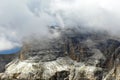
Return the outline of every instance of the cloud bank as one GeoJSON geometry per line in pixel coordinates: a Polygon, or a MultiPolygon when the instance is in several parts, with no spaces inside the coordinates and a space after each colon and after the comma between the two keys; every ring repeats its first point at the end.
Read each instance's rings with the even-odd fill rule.
{"type": "Polygon", "coordinates": [[[119,34],[120,28],[120,9],[119,11],[120,5],[120,1],[118,0],[74,0],[0,0],[0,50],[4,50],[13,48],[17,46],[19,46],[21,39],[22,41],[24,37],[29,36],[32,34],[39,35],[39,37],[49,37],[50,35],[48,30],[48,26],[53,25],[58,25],[62,27],[60,28],[71,27],[81,26],[86,27],[90,27],[94,29],[106,30],[110,32],[115,34],[119,34]]]}

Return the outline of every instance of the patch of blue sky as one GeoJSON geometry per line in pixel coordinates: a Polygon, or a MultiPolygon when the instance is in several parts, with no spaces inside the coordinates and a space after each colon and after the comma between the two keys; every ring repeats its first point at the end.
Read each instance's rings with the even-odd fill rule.
{"type": "Polygon", "coordinates": [[[17,53],[22,49],[19,47],[17,47],[12,49],[6,50],[4,50],[0,51],[0,54],[13,54],[17,53]]]}

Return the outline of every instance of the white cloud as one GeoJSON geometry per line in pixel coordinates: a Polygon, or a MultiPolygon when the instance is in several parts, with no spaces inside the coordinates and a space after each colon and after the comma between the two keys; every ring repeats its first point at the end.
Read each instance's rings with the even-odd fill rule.
{"type": "Polygon", "coordinates": [[[0,36],[0,48],[3,49],[8,49],[8,47],[10,48],[14,47],[11,45],[14,45],[14,40],[19,42],[19,40],[23,39],[24,36],[28,36],[34,33],[39,35],[39,37],[43,36],[48,37],[51,35],[48,32],[47,26],[49,25],[56,24],[61,26],[62,27],[67,27],[71,26],[74,27],[78,25],[94,28],[100,29],[104,29],[109,31],[110,32],[114,33],[119,34],[120,28],[120,5],[120,1],[118,0],[0,0],[0,32],[1,30],[0,34],[3,34],[8,37],[6,37],[0,36]],[[14,37],[13,39],[13,35],[17,37],[16,38],[14,37]],[[4,31],[2,31],[3,29],[4,27],[4,31]],[[7,45],[8,43],[8,46],[4,46],[7,45]]]}
{"type": "Polygon", "coordinates": [[[16,34],[17,33],[8,31],[8,33],[4,33],[5,30],[3,29],[1,30],[0,31],[0,51],[4,50],[8,50],[13,49],[17,47],[20,47],[21,46],[16,38],[17,38],[16,35],[16,34]]]}
{"type": "Polygon", "coordinates": [[[13,49],[14,48],[19,47],[19,44],[8,40],[8,39],[2,36],[0,36],[0,51],[5,50],[13,49]]]}
{"type": "Polygon", "coordinates": [[[12,28],[8,28],[0,26],[0,51],[13,49],[16,48],[20,47],[19,48],[21,47],[21,43],[20,38],[18,38],[17,32],[12,28]]]}

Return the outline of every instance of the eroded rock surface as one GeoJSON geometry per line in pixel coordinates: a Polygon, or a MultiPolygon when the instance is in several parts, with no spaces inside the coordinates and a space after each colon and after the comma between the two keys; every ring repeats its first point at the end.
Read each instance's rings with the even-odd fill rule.
{"type": "Polygon", "coordinates": [[[87,31],[75,29],[69,29],[61,30],[59,29],[61,33],[59,38],[50,39],[48,40],[44,40],[39,42],[37,41],[31,42],[30,41],[29,48],[27,48],[23,47],[23,49],[20,53],[20,55],[18,59],[14,59],[13,61],[6,65],[6,67],[5,72],[0,74],[0,76],[2,80],[6,79],[29,80],[120,80],[120,41],[116,38],[112,38],[111,36],[104,32],[87,31]]]}
{"type": "Polygon", "coordinates": [[[83,63],[74,61],[68,57],[61,57],[57,59],[57,60],[45,62],[40,62],[38,63],[26,61],[18,61],[18,60],[11,62],[3,75],[2,75],[1,79],[5,79],[7,78],[14,79],[12,78],[17,79],[31,79],[35,80],[33,79],[51,80],[78,80],[83,78],[90,79],[94,79],[96,77],[97,79],[101,79],[102,77],[102,68],[93,66],[87,66],[83,63]],[[99,76],[98,74],[99,72],[99,76]]]}

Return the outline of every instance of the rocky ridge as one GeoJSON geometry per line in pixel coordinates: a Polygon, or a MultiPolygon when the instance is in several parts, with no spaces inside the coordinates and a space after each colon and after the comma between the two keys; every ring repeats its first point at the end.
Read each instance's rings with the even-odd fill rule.
{"type": "Polygon", "coordinates": [[[86,31],[86,29],[82,28],[77,28],[72,29],[72,28],[61,30],[62,29],[52,27],[51,30],[52,31],[56,30],[58,32],[59,30],[60,34],[60,37],[43,41],[37,42],[39,41],[30,42],[29,47],[27,46],[23,47],[21,51],[18,59],[14,59],[13,61],[6,65],[6,67],[5,72],[0,74],[0,76],[2,80],[6,79],[29,80],[120,80],[120,43],[119,39],[115,38],[112,37],[114,36],[109,35],[105,32],[94,31],[90,30],[86,31]]]}

